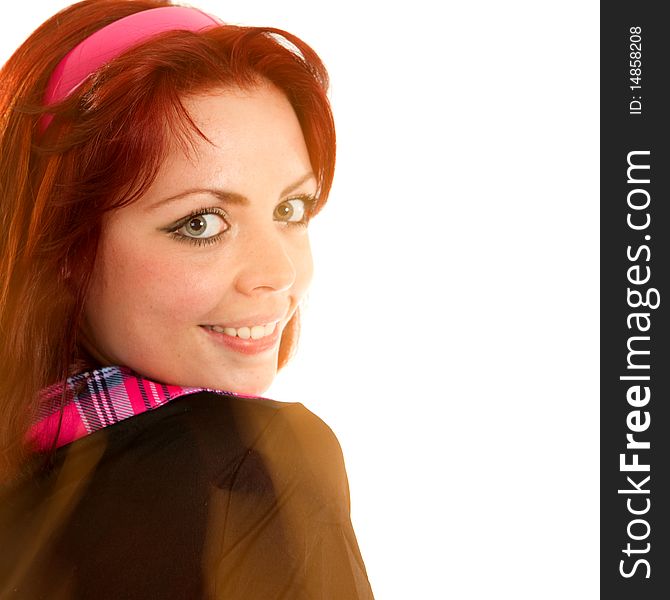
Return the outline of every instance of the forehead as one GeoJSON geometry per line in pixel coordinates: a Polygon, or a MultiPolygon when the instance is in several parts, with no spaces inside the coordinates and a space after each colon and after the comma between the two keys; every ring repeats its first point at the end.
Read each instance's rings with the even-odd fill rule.
{"type": "Polygon", "coordinates": [[[183,98],[182,102],[190,117],[202,135],[192,134],[186,146],[175,141],[170,147],[160,177],[184,175],[184,169],[212,172],[230,171],[237,170],[245,173],[251,169],[258,173],[277,174],[287,170],[305,171],[310,166],[309,155],[298,119],[287,97],[273,85],[264,83],[250,88],[218,88],[183,98]]]}
{"type": "Polygon", "coordinates": [[[191,159],[220,157],[224,153],[229,160],[253,158],[258,159],[264,156],[274,156],[273,163],[281,158],[280,150],[288,153],[286,158],[303,158],[308,154],[298,119],[287,97],[270,83],[248,89],[228,88],[217,89],[184,98],[183,103],[194,123],[207,139],[195,135],[194,153],[186,157],[175,148],[171,151],[172,159],[186,158],[191,159]]]}
{"type": "Polygon", "coordinates": [[[186,188],[213,187],[222,188],[245,195],[268,192],[272,193],[275,188],[283,188],[311,171],[309,155],[298,119],[289,101],[283,93],[269,83],[250,88],[222,88],[183,97],[182,102],[194,124],[201,133],[193,132],[185,145],[182,139],[174,138],[156,178],[141,203],[153,202],[166,194],[177,193],[186,188]]]}

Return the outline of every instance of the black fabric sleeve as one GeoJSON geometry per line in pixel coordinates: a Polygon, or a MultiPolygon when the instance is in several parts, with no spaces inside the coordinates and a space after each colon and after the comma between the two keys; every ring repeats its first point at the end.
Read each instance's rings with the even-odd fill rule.
{"type": "Polygon", "coordinates": [[[0,492],[0,596],[25,599],[157,600],[280,600],[353,600],[373,598],[349,516],[349,490],[340,445],[330,428],[303,406],[203,392],[187,396],[92,434],[59,450],[52,468],[13,489],[0,492]]]}
{"type": "Polygon", "coordinates": [[[205,551],[206,565],[205,574],[206,588],[213,598],[281,598],[339,600],[373,598],[350,518],[349,491],[341,448],[334,434],[324,422],[300,404],[291,404],[279,409],[260,436],[250,448],[234,474],[229,496],[213,496],[205,551]]]}

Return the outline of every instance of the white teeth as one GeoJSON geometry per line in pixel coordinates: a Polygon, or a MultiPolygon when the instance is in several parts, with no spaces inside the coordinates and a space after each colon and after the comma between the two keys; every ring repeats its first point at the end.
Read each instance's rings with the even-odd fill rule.
{"type": "Polygon", "coordinates": [[[259,325],[260,326],[255,326],[251,328],[250,335],[252,339],[260,339],[260,338],[265,336],[265,326],[259,325]]]}
{"type": "Polygon", "coordinates": [[[208,327],[215,332],[235,337],[236,336],[242,339],[259,339],[273,334],[277,325],[277,321],[266,325],[258,325],[250,327],[242,327],[237,329],[229,327],[224,328],[217,325],[208,327]]]}

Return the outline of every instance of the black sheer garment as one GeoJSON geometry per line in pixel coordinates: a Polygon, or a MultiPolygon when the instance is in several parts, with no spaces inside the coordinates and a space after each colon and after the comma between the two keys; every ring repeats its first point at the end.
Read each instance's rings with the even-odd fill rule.
{"type": "Polygon", "coordinates": [[[103,600],[142,599],[293,599],[328,600],[369,599],[373,597],[350,519],[349,489],[340,445],[329,427],[301,404],[223,395],[204,391],[185,395],[155,409],[106,427],[57,449],[53,465],[26,481],[0,491],[0,598],[88,599],[103,600]]]}

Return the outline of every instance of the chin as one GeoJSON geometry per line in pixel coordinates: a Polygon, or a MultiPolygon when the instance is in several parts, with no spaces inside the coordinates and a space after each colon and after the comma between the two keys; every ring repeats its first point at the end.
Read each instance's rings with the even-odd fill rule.
{"type": "Polygon", "coordinates": [[[241,377],[232,379],[228,378],[216,381],[216,385],[205,387],[210,387],[239,394],[253,396],[261,396],[269,389],[273,382],[277,372],[273,373],[264,373],[247,377],[241,377]]]}

